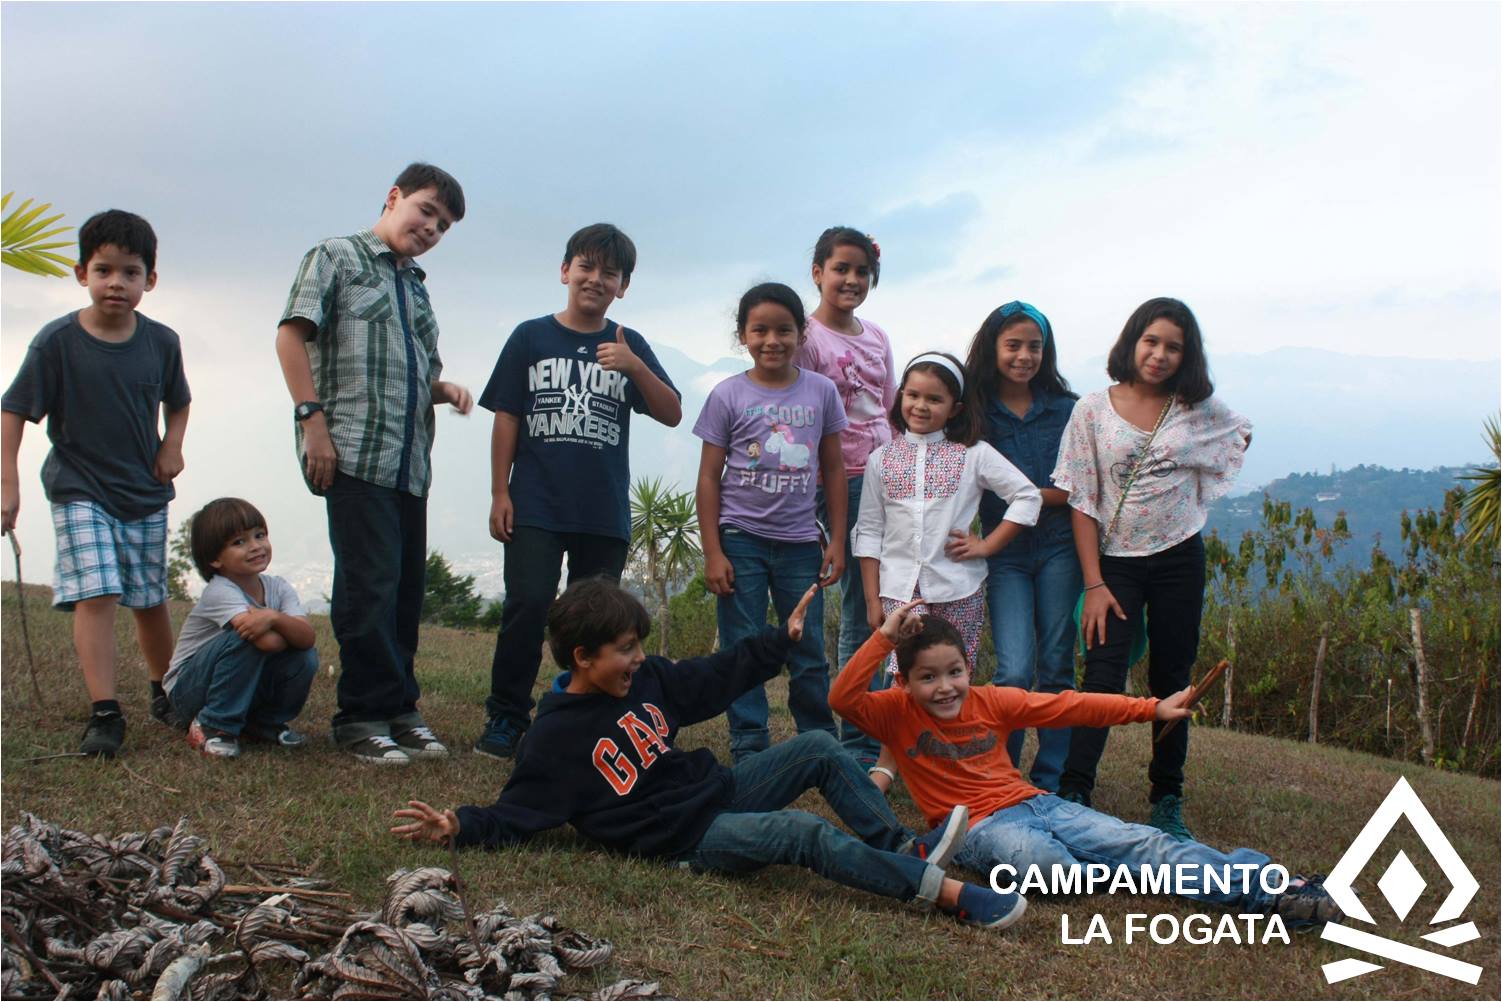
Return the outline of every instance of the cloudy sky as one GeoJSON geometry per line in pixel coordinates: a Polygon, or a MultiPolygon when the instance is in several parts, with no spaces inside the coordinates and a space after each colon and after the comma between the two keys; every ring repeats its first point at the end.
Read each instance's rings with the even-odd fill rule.
{"type": "MultiPolygon", "coordinates": [[[[6,3],[0,11],[0,162],[4,189],[53,201],[74,225],[105,206],[140,211],[158,229],[160,282],[141,308],[181,333],[194,401],[174,523],[215,495],[244,494],[267,511],[282,563],[328,559],[321,504],[302,489],[291,453],[290,405],[271,344],[295,265],[312,242],[372,224],[391,177],[412,158],[439,163],[465,184],[469,215],[425,259],[449,376],[481,389],[505,337],[518,321],[562,308],[557,268],[566,236],[580,225],[608,218],[634,236],[641,256],[629,293],[611,315],[703,363],[729,355],[732,305],[749,283],[772,277],[799,286],[813,306],[807,254],[820,229],[843,222],[872,231],[883,246],[883,281],[862,312],[892,331],[899,357],[933,346],[959,350],[991,307],[1014,297],[1038,303],[1055,321],[1065,374],[1104,353],[1132,307],[1153,294],[1176,294],[1197,310],[1215,356],[1293,347],[1489,364],[1498,355],[1499,301],[1499,8],[1492,4],[1275,5],[1021,4],[989,5],[73,5],[6,3]]],[[[489,413],[440,417],[431,540],[451,554],[487,550],[489,413]]],[[[88,303],[76,283],[4,272],[0,377],[8,384],[30,338],[46,320],[88,303]]],[[[20,533],[34,581],[50,573],[52,538],[36,473],[46,448],[39,428],[27,428],[20,533]]]]}

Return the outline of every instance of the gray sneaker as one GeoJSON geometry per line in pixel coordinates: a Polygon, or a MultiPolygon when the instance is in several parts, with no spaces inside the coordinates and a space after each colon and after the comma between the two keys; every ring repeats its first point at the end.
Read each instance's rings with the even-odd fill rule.
{"type": "Polygon", "coordinates": [[[449,750],[426,725],[419,725],[392,735],[393,739],[409,757],[417,759],[440,759],[449,757],[449,750]]]}
{"type": "Polygon", "coordinates": [[[368,736],[342,746],[343,750],[354,756],[357,761],[384,766],[407,766],[413,761],[406,751],[390,736],[381,734],[368,736]]]}

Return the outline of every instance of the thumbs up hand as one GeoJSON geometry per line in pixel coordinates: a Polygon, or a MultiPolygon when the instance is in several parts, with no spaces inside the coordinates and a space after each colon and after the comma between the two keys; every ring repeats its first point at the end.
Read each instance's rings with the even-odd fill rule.
{"type": "Polygon", "coordinates": [[[603,368],[610,371],[619,371],[630,377],[636,376],[643,364],[638,356],[633,353],[626,340],[623,326],[617,323],[615,341],[601,343],[596,350],[597,363],[603,368]]]}

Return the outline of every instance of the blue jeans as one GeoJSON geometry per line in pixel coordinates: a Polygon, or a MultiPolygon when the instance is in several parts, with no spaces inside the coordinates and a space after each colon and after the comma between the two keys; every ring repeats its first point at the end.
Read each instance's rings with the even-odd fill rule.
{"type": "Polygon", "coordinates": [[[855,760],[826,732],[812,731],[735,765],[733,805],[713,821],[686,862],[697,870],[744,874],[777,863],[803,866],[837,883],[893,898],[934,903],[942,883],[943,871],[919,858],[898,851],[912,838],[855,760]],[[822,818],[803,811],[781,809],[810,788],[818,788],[838,816],[855,833],[854,837],[822,818]]]}
{"type": "Polygon", "coordinates": [[[198,720],[204,726],[238,736],[247,724],[274,731],[296,718],[303,708],[319,664],[316,648],[265,653],[227,627],[223,633],[201,647],[181,667],[169,696],[173,707],[184,721],[198,720]]]}
{"type": "MultiPolygon", "coordinates": [[[[1072,539],[1067,538],[1039,547],[1025,534],[988,563],[987,599],[997,663],[993,683],[1052,694],[1074,689],[1074,609],[1082,588],[1082,577],[1072,539]]],[[[1029,777],[1034,786],[1056,793],[1071,741],[1071,728],[1038,729],[1038,747],[1029,777]]],[[[1024,730],[1015,730],[1006,743],[1014,765],[1020,769],[1024,730]]]]}
{"type": "MultiPolygon", "coordinates": [[[[818,542],[790,543],[763,538],[730,526],[720,526],[721,546],[734,571],[734,592],[717,598],[717,618],[722,651],[765,628],[768,591],[779,619],[784,623],[806,590],[817,580],[823,553],[818,542]]],[[[829,678],[823,643],[823,597],[820,591],[808,606],[803,637],[789,658],[789,707],[799,734],[815,730],[836,733],[828,701],[829,678]]],[[[735,700],[727,710],[730,732],[730,750],[735,762],[770,747],[767,699],[764,686],[757,685],[735,700]]]]}
{"type": "MultiPolygon", "coordinates": [[[[852,555],[853,532],[860,508],[863,490],[863,474],[847,478],[848,511],[848,528],[845,549],[847,564],[839,583],[841,599],[841,614],[837,645],[837,671],[842,669],[871,634],[868,624],[860,560],[852,555]]],[[[867,766],[875,763],[880,751],[879,742],[863,733],[850,722],[840,721],[840,739],[846,750],[867,766]]],[[[875,673],[870,686],[872,691],[888,688],[891,683],[891,676],[884,671],[875,673]]],[[[823,487],[818,492],[818,515],[825,525],[829,525],[823,487]]]]}
{"type": "Polygon", "coordinates": [[[1263,891],[1257,874],[1271,862],[1265,854],[1244,848],[1225,853],[1196,841],[1178,841],[1156,828],[1131,823],[1047,793],[990,815],[973,827],[954,862],[987,874],[997,863],[1013,866],[1019,883],[1029,867],[1036,864],[1047,879],[1054,864],[1068,867],[1092,863],[1127,867],[1136,878],[1143,863],[1151,866],[1187,864],[1193,868],[1195,885],[1173,891],[1182,897],[1208,901],[1249,912],[1268,912],[1275,897],[1263,891]],[[1206,889],[1200,867],[1212,866],[1218,875],[1225,872],[1233,877],[1230,894],[1218,886],[1206,889]],[[1247,882],[1245,895],[1240,871],[1222,871],[1222,867],[1249,863],[1258,869],[1247,882]]]}

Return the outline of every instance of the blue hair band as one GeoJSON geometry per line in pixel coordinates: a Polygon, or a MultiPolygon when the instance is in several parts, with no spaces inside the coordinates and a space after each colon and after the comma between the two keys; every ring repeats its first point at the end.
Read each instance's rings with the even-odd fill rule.
{"type": "Polygon", "coordinates": [[[997,312],[1003,321],[1011,318],[1020,313],[1033,321],[1038,327],[1046,344],[1052,337],[1051,325],[1042,312],[1032,305],[1021,301],[1011,301],[999,307],[997,312]]]}

